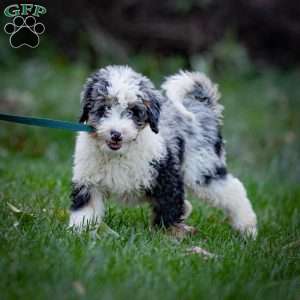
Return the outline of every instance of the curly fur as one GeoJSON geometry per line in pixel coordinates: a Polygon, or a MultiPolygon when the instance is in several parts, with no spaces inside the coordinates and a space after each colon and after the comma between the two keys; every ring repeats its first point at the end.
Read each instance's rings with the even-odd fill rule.
{"type": "Polygon", "coordinates": [[[168,227],[181,222],[189,215],[191,208],[189,202],[185,200],[185,189],[189,189],[200,198],[224,210],[230,217],[234,228],[248,235],[256,237],[256,218],[243,186],[239,180],[227,172],[224,145],[221,132],[223,106],[219,102],[219,93],[217,87],[202,73],[181,71],[177,74],[167,78],[162,87],[165,97],[157,90],[148,78],[137,73],[127,66],[109,66],[98,71],[87,80],[82,95],[82,113],[80,121],[89,123],[96,128],[96,134],[80,133],[77,138],[74,157],[72,207],[70,226],[83,227],[86,219],[100,222],[104,212],[103,200],[112,193],[117,195],[120,201],[148,201],[153,207],[153,221],[155,225],[168,227]],[[112,141],[112,132],[118,132],[119,141],[112,141]],[[102,204],[96,206],[97,201],[102,204]],[[80,218],[77,212],[81,212],[80,218]]]}

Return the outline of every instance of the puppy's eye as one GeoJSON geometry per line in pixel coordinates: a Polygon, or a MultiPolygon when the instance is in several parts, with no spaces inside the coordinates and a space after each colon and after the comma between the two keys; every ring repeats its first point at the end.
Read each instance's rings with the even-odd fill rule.
{"type": "Polygon", "coordinates": [[[109,110],[111,108],[107,105],[104,105],[100,106],[97,110],[97,115],[100,117],[105,116],[109,110]]]}
{"type": "Polygon", "coordinates": [[[129,116],[133,118],[133,119],[138,125],[142,125],[146,120],[147,116],[145,108],[141,106],[136,105],[136,106],[131,107],[128,111],[129,112],[129,116]]]}
{"type": "Polygon", "coordinates": [[[146,118],[146,112],[143,110],[139,110],[141,111],[138,111],[136,115],[140,120],[144,121],[146,118]]]}
{"type": "Polygon", "coordinates": [[[127,110],[126,113],[126,114],[128,117],[132,117],[133,116],[133,112],[131,110],[127,110]]]}
{"type": "Polygon", "coordinates": [[[133,108],[132,111],[133,115],[139,119],[144,119],[144,118],[146,115],[146,113],[144,109],[137,107],[133,108]]]}

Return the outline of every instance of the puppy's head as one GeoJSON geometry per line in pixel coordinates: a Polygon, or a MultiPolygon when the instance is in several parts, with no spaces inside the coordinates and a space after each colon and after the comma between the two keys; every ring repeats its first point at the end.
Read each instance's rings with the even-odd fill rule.
{"type": "Polygon", "coordinates": [[[109,151],[126,151],[126,148],[136,140],[139,134],[149,126],[154,133],[158,133],[158,125],[160,110],[161,95],[154,87],[150,80],[134,71],[130,68],[126,66],[109,66],[99,70],[88,79],[81,94],[82,108],[82,113],[80,118],[80,122],[85,122],[96,128],[95,137],[104,150],[109,151]]]}

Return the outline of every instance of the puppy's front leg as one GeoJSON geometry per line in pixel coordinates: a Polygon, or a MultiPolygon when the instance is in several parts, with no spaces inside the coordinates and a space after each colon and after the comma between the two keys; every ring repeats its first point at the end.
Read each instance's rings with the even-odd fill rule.
{"type": "Polygon", "coordinates": [[[182,238],[188,235],[196,234],[197,230],[193,227],[185,224],[182,222],[188,217],[191,212],[192,208],[191,204],[186,200],[182,201],[181,197],[177,199],[178,195],[172,195],[163,198],[157,197],[152,198],[153,204],[154,216],[153,221],[154,225],[167,228],[169,234],[178,238],[182,238]]]}
{"type": "Polygon", "coordinates": [[[189,215],[192,209],[191,205],[188,201],[184,199],[184,186],[182,176],[175,165],[170,164],[167,166],[162,164],[158,169],[159,173],[155,183],[147,193],[150,198],[153,208],[154,217],[153,218],[153,223],[155,226],[167,228],[170,233],[178,237],[182,237],[186,235],[195,233],[195,229],[182,223],[189,215]]]}
{"type": "Polygon", "coordinates": [[[91,225],[96,225],[100,223],[104,214],[104,207],[102,194],[98,191],[95,187],[84,184],[77,183],[73,183],[71,198],[72,203],[71,208],[69,226],[77,230],[81,230],[91,225]]]}

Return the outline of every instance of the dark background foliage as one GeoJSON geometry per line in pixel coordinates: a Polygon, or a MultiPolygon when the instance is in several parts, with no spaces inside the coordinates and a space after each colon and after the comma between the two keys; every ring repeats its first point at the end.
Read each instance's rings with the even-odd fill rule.
{"type": "MultiPolygon", "coordinates": [[[[251,57],[261,63],[266,62],[284,67],[293,66],[300,63],[300,6],[298,0],[254,0],[250,1],[242,0],[165,0],[104,0],[100,1],[94,0],[87,1],[81,0],[68,1],[52,0],[50,1],[31,1],[40,4],[44,4],[49,12],[42,18],[47,26],[47,36],[51,38],[59,48],[71,58],[79,57],[83,44],[91,56],[89,61],[94,62],[94,56],[111,55],[121,61],[127,60],[128,56],[144,51],[168,56],[176,54],[188,56],[208,51],[229,32],[235,35],[238,40],[246,47],[251,57]]],[[[2,1],[3,7],[13,1],[2,1]]]]}

